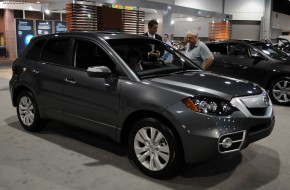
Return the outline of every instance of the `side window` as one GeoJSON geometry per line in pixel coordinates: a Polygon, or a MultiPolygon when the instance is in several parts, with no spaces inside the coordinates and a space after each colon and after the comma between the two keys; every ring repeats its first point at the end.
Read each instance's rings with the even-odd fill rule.
{"type": "Polygon", "coordinates": [[[220,44],[207,44],[208,47],[213,54],[216,54],[227,55],[227,49],[226,44],[222,43],[218,43],[220,44]]]}
{"type": "Polygon", "coordinates": [[[242,57],[240,58],[248,57],[249,59],[249,51],[247,47],[245,45],[241,44],[229,44],[229,55],[232,56],[242,57]]]}
{"type": "Polygon", "coordinates": [[[41,56],[41,61],[46,62],[62,65],[67,65],[67,59],[66,59],[68,51],[69,51],[69,46],[70,40],[68,39],[52,39],[47,42],[44,47],[41,56]]]}
{"type": "Polygon", "coordinates": [[[75,46],[74,63],[76,68],[79,68],[87,70],[88,67],[95,66],[106,66],[110,68],[112,72],[115,70],[115,64],[110,57],[106,54],[102,48],[101,48],[96,44],[90,41],[84,40],[76,40],[75,46]]]}
{"type": "Polygon", "coordinates": [[[41,49],[43,46],[46,40],[41,40],[37,42],[36,42],[30,49],[28,53],[26,54],[25,58],[29,60],[38,61],[40,60],[40,57],[41,49]]]}

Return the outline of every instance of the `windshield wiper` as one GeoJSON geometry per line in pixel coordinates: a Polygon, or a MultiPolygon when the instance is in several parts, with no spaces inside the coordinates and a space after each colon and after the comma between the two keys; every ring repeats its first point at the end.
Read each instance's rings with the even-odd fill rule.
{"type": "Polygon", "coordinates": [[[174,74],[179,74],[189,72],[199,71],[198,70],[194,70],[190,69],[188,70],[181,70],[173,72],[164,73],[160,73],[147,75],[141,76],[143,75],[139,76],[143,79],[148,78],[160,77],[167,76],[174,74]]]}
{"type": "Polygon", "coordinates": [[[188,69],[186,70],[177,71],[170,73],[173,74],[178,74],[182,73],[191,72],[197,71],[199,70],[188,69]]]}

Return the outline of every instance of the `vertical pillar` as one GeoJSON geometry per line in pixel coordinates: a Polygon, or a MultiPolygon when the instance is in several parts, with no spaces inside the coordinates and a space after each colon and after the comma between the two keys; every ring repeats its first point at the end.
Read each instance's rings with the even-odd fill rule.
{"type": "Polygon", "coordinates": [[[264,15],[261,20],[262,23],[261,24],[262,31],[261,34],[261,39],[270,38],[271,38],[271,21],[272,5],[272,0],[265,0],[265,6],[264,15]]]}
{"type": "Polygon", "coordinates": [[[16,57],[16,34],[15,27],[14,14],[14,10],[6,9],[4,11],[4,17],[5,31],[4,36],[5,34],[5,43],[7,54],[9,59],[15,59],[16,57]]]}
{"type": "MultiPolygon", "coordinates": [[[[162,34],[159,34],[163,36],[164,34],[168,34],[170,36],[168,37],[173,37],[174,33],[174,26],[175,25],[171,24],[172,18],[172,12],[170,8],[169,8],[165,11],[163,11],[163,19],[162,30],[162,34]]],[[[169,39],[172,40],[174,39],[169,39]]]]}

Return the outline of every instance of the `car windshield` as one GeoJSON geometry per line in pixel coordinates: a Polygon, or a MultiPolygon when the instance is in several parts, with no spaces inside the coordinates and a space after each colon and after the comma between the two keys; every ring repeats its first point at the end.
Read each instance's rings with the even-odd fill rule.
{"type": "Polygon", "coordinates": [[[285,44],[289,44],[289,41],[286,39],[280,39],[278,40],[285,44]]]}
{"type": "Polygon", "coordinates": [[[279,49],[269,44],[259,43],[255,43],[257,44],[251,44],[262,51],[269,56],[275,59],[281,60],[285,60],[286,57],[288,57],[288,55],[279,49]]]}
{"type": "Polygon", "coordinates": [[[167,45],[164,43],[157,40],[151,39],[108,39],[107,41],[116,52],[126,63],[140,78],[144,78],[160,76],[174,73],[185,72],[191,70],[198,70],[201,68],[196,65],[187,58],[181,53],[177,51],[172,47],[167,45]]]}

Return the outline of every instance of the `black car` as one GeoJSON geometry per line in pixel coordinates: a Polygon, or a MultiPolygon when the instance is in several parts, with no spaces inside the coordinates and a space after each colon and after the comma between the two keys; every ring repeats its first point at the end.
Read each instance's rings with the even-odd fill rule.
{"type": "Polygon", "coordinates": [[[287,54],[268,44],[261,42],[253,42],[252,44],[248,42],[235,40],[226,40],[228,41],[207,42],[206,44],[213,53],[214,55],[214,62],[209,69],[214,72],[228,76],[252,81],[260,85],[269,91],[269,95],[274,103],[284,105],[290,105],[290,59],[287,54]]]}
{"type": "Polygon", "coordinates": [[[118,142],[128,145],[130,156],[142,172],[153,177],[159,178],[174,175],[182,162],[195,163],[215,156],[219,154],[226,154],[244,149],[251,143],[268,136],[273,129],[275,120],[272,104],[266,91],[261,87],[253,83],[221,76],[203,71],[183,55],[171,47],[157,40],[143,36],[113,33],[104,33],[75,32],[49,35],[33,38],[25,51],[13,64],[13,75],[10,81],[10,88],[12,103],[16,108],[19,121],[25,130],[32,131],[39,131],[44,127],[47,121],[54,119],[93,131],[107,136],[118,142]],[[162,56],[157,59],[151,59],[147,54],[153,49],[162,56]],[[171,59],[164,62],[162,55],[170,54],[171,59]]]}

